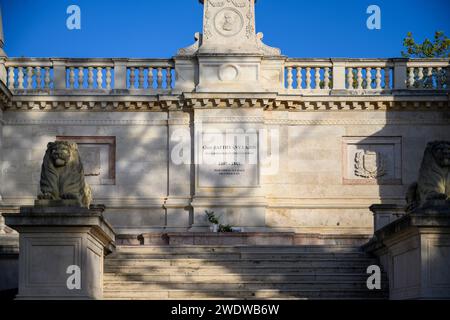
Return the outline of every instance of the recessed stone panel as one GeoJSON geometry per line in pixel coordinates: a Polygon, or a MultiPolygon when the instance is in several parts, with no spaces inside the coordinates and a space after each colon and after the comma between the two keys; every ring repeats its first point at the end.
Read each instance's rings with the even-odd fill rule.
{"type": "Polygon", "coordinates": [[[401,137],[344,137],[343,142],[343,171],[344,175],[343,180],[344,184],[402,184],[402,170],[401,151],[402,141],[401,137]]]}
{"type": "Polygon", "coordinates": [[[115,160],[116,148],[116,137],[84,136],[77,137],[75,136],[57,136],[57,140],[73,141],[77,143],[82,161],[87,183],[91,185],[110,185],[115,184],[116,158],[115,160]]]}

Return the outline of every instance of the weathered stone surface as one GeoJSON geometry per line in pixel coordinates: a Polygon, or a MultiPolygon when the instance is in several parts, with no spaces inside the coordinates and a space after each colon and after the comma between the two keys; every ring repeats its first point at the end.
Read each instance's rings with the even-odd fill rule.
{"type": "Polygon", "coordinates": [[[432,208],[422,208],[395,221],[375,232],[374,238],[365,246],[366,251],[373,253],[379,257],[384,268],[388,273],[391,299],[450,299],[450,278],[448,274],[450,258],[450,207],[447,202],[437,210],[432,208]]]}
{"type": "Polygon", "coordinates": [[[368,208],[372,211],[374,219],[374,232],[375,232],[394,221],[400,218],[406,214],[404,206],[400,205],[390,204],[376,204],[368,208]]]}
{"type": "Polygon", "coordinates": [[[103,257],[114,250],[115,235],[113,229],[105,220],[102,215],[104,208],[100,206],[89,209],[77,207],[22,207],[20,214],[6,214],[6,223],[20,233],[19,284],[19,290],[18,299],[101,299],[103,295],[103,257]],[[74,274],[73,271],[68,272],[72,266],[79,267],[81,278],[80,288],[71,288],[67,285],[69,277],[74,274]]]}

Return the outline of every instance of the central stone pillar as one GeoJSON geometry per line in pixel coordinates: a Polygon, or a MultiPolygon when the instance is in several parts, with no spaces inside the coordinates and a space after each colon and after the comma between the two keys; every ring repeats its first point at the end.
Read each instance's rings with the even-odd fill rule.
{"type": "Polygon", "coordinates": [[[256,33],[255,18],[255,0],[200,0],[204,7],[203,22],[203,33],[196,34],[196,43],[189,47],[179,50],[176,58],[177,64],[177,90],[189,91],[194,86],[196,92],[207,92],[211,93],[218,92],[227,93],[236,92],[277,92],[284,87],[284,76],[283,63],[285,58],[281,56],[281,50],[270,47],[262,43],[263,33],[256,33]],[[185,79],[195,79],[193,83],[185,79]],[[196,59],[186,59],[190,57],[196,59]]]}
{"type": "Polygon", "coordinates": [[[22,207],[19,214],[6,214],[6,224],[20,233],[19,274],[19,292],[16,299],[101,299],[103,295],[103,266],[104,256],[114,250],[115,235],[113,229],[105,220],[102,214],[104,210],[104,206],[95,206],[90,209],[72,206],[37,206],[31,207],[22,207]]]}
{"type": "Polygon", "coordinates": [[[206,218],[205,210],[213,211],[220,220],[221,224],[244,228],[245,231],[265,231],[265,222],[266,202],[261,181],[261,142],[260,131],[264,128],[263,109],[239,109],[229,110],[225,109],[205,110],[197,109],[194,114],[195,138],[194,142],[195,162],[195,194],[193,198],[192,205],[194,212],[194,223],[191,231],[206,231],[210,228],[206,218]]]}

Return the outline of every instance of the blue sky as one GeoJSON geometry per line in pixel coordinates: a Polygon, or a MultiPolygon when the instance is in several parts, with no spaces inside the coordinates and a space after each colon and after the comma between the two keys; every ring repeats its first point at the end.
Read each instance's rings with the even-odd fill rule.
{"type": "MultiPolygon", "coordinates": [[[[173,56],[178,49],[192,43],[194,33],[202,29],[202,6],[195,0],[0,0],[2,10],[6,45],[5,50],[9,56],[46,57],[140,57],[165,58],[173,56]],[[68,30],[66,26],[66,8],[73,3],[81,8],[82,30],[68,30]]],[[[432,37],[435,30],[442,30],[450,37],[450,0],[259,0],[256,6],[257,30],[265,35],[264,40],[267,44],[281,48],[283,53],[290,57],[399,57],[402,49],[402,40],[408,31],[412,31],[417,40],[422,40],[426,37],[432,37]],[[367,17],[366,10],[369,5],[377,5],[381,8],[382,30],[369,30],[366,26],[367,17]]]]}

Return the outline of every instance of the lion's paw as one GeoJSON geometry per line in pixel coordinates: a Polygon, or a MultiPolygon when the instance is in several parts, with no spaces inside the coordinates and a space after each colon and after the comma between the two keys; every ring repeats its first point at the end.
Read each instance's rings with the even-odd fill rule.
{"type": "Polygon", "coordinates": [[[54,198],[53,194],[46,192],[47,193],[43,193],[39,195],[38,194],[38,199],[41,200],[53,200],[54,198]]]}
{"type": "Polygon", "coordinates": [[[68,200],[73,200],[75,199],[76,201],[77,197],[77,196],[73,194],[67,193],[68,194],[64,194],[60,197],[63,199],[68,200]]]}

